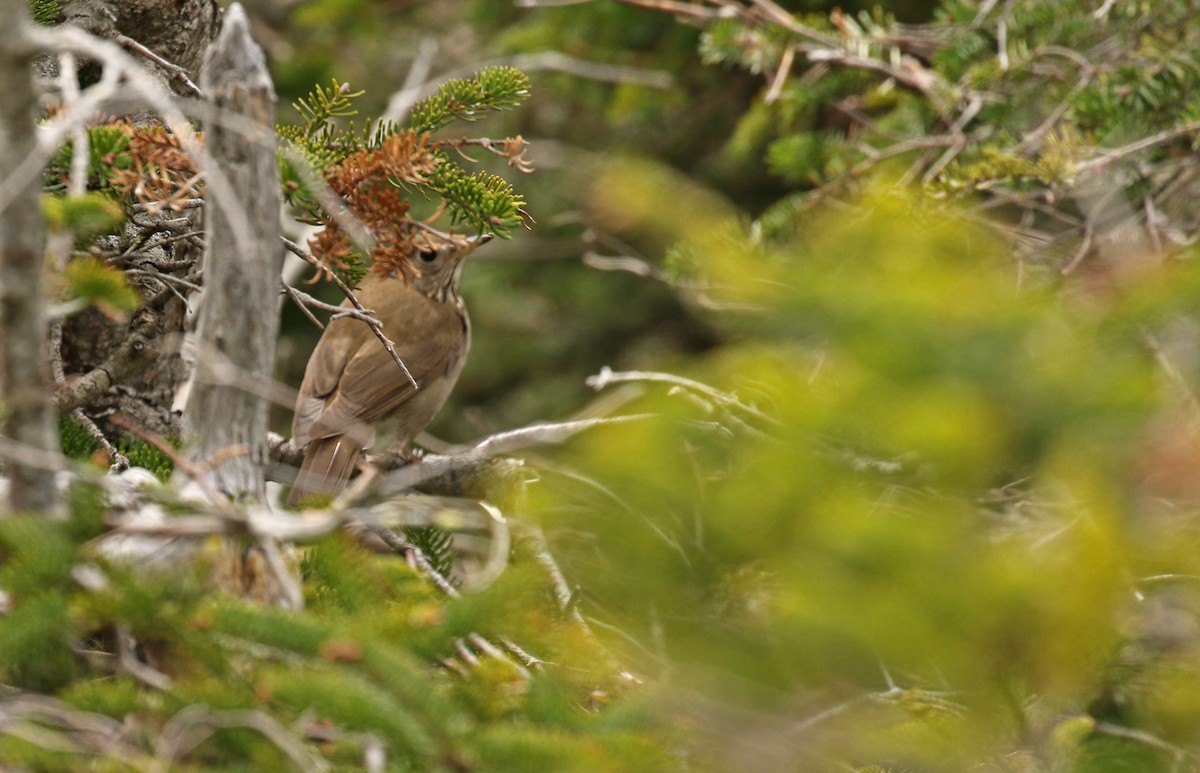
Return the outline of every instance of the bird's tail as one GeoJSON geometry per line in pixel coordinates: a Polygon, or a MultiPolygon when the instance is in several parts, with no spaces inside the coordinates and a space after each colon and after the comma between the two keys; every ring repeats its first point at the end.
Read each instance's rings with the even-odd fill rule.
{"type": "Polygon", "coordinates": [[[288,498],[288,506],[295,507],[312,496],[331,496],[341,490],[355,468],[362,452],[362,447],[343,434],[330,437],[314,439],[308,446],[304,459],[288,498]]]}

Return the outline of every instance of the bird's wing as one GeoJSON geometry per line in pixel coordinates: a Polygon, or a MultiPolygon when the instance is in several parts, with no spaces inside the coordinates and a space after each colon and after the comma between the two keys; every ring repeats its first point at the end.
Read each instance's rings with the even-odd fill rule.
{"type": "MultiPolygon", "coordinates": [[[[371,424],[395,410],[418,393],[412,382],[396,364],[381,342],[372,336],[349,358],[334,393],[309,431],[312,438],[327,437],[338,434],[361,435],[366,444],[371,424]]],[[[399,357],[420,389],[424,389],[458,365],[467,331],[461,315],[448,304],[430,302],[408,305],[409,319],[388,325],[384,332],[392,339],[399,357]],[[405,334],[406,329],[432,332],[420,337],[405,334]]]]}
{"type": "Polygon", "coordinates": [[[319,341],[308,362],[295,407],[292,436],[302,445],[311,439],[310,430],[323,412],[327,400],[337,387],[350,360],[360,350],[367,339],[376,340],[365,324],[358,320],[345,318],[333,321],[319,341]]]}

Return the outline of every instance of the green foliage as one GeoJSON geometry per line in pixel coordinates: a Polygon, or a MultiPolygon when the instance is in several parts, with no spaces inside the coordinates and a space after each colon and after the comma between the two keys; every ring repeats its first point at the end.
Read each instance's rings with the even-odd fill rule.
{"type": "Polygon", "coordinates": [[[35,23],[42,25],[51,25],[57,22],[61,14],[61,9],[59,0],[28,0],[28,3],[31,16],[35,23]]]}
{"type": "MultiPolygon", "coordinates": [[[[372,556],[348,538],[332,537],[306,551],[304,588],[313,605],[302,613],[265,608],[214,593],[201,564],[192,562],[192,572],[97,559],[87,542],[94,534],[40,519],[10,518],[0,522],[0,587],[4,587],[6,610],[0,621],[0,675],[9,686],[49,693],[64,701],[63,711],[79,710],[116,718],[139,716],[146,730],[127,739],[125,748],[149,757],[168,720],[211,711],[265,714],[301,737],[311,733],[332,737],[326,744],[304,743],[305,753],[351,770],[360,765],[367,745],[382,744],[390,764],[416,770],[504,770],[491,753],[519,760],[519,750],[540,735],[565,750],[576,744],[597,760],[650,752],[650,742],[607,726],[577,708],[595,684],[595,650],[577,644],[546,652],[567,666],[529,675],[480,651],[484,665],[459,677],[435,667],[436,658],[455,658],[458,625],[472,631],[511,630],[511,604],[446,604],[396,556],[372,556]],[[121,630],[130,631],[154,666],[171,668],[171,688],[158,691],[125,676],[98,678],[76,650],[107,650],[121,630]],[[545,695],[571,696],[558,705],[555,727],[491,724],[499,706],[517,718],[537,695],[545,710],[545,695]],[[84,587],[73,578],[81,564],[104,581],[84,587]]],[[[282,769],[291,763],[263,733],[230,730],[208,737],[175,763],[195,770],[282,769]]],[[[113,764],[103,748],[68,744],[70,727],[46,725],[36,743],[9,740],[0,749],[6,761],[28,760],[38,769],[67,771],[113,764]]],[[[543,635],[569,641],[572,626],[542,617],[541,629],[513,633],[530,647],[543,635]]],[[[92,504],[78,497],[79,516],[90,519],[92,504]]],[[[553,602],[530,595],[528,613],[553,602]]]]}
{"type": "Polygon", "coordinates": [[[439,162],[428,186],[430,190],[440,196],[447,206],[447,211],[454,225],[464,225],[482,232],[486,231],[502,238],[510,238],[513,230],[522,226],[521,208],[524,204],[524,200],[505,179],[486,172],[467,173],[444,153],[439,155],[439,162]]]}
{"type": "Polygon", "coordinates": [[[437,93],[416,104],[412,109],[408,123],[410,127],[419,133],[431,133],[448,125],[457,120],[470,121],[478,120],[491,112],[516,107],[526,100],[530,94],[528,77],[518,69],[506,66],[495,66],[482,69],[473,79],[452,79],[440,84],[437,93]]]}
{"type": "Polygon", "coordinates": [[[362,95],[364,91],[350,92],[347,84],[341,84],[335,79],[327,89],[318,84],[307,97],[298,99],[293,105],[303,120],[304,137],[329,144],[333,141],[337,131],[332,119],[336,117],[345,117],[357,115],[357,111],[352,106],[352,100],[362,95]]]}
{"type": "MultiPolygon", "coordinates": [[[[116,440],[116,448],[129,459],[132,466],[148,469],[164,482],[170,478],[174,466],[172,460],[154,446],[141,440],[122,437],[116,440]]],[[[61,450],[69,458],[79,460],[92,460],[101,449],[99,442],[88,430],[68,415],[58,419],[58,428],[61,450]]],[[[171,437],[171,442],[178,447],[179,440],[171,437]]]]}
{"type": "MultiPolygon", "coordinates": [[[[303,121],[299,124],[282,124],[276,127],[278,135],[292,150],[301,154],[313,174],[319,174],[328,167],[343,160],[353,152],[376,146],[384,137],[368,138],[353,127],[340,125],[335,119],[357,116],[354,100],[362,96],[364,91],[350,91],[348,84],[333,79],[329,88],[318,84],[304,97],[299,98],[291,104],[303,121]]],[[[280,162],[285,195],[290,204],[314,207],[315,203],[305,188],[306,180],[287,153],[282,152],[280,162]]]]}
{"type": "Polygon", "coordinates": [[[114,232],[123,221],[125,214],[121,206],[105,195],[94,192],[88,192],[79,196],[66,196],[42,195],[43,216],[49,229],[60,231],[68,230],[85,239],[99,234],[114,232]]]}
{"type": "MultiPolygon", "coordinates": [[[[130,134],[124,126],[119,124],[105,124],[88,128],[88,176],[87,187],[89,191],[112,192],[112,180],[114,173],[132,168],[133,160],[130,151],[130,134]]],[[[70,172],[73,149],[72,143],[68,142],[58,149],[48,168],[45,189],[51,192],[65,192],[65,182],[70,172]]]]}
{"type": "Polygon", "coordinates": [[[430,561],[435,570],[444,576],[449,576],[453,568],[455,556],[451,534],[435,527],[412,527],[404,530],[405,537],[423,553],[430,561]]]}
{"type": "Polygon", "coordinates": [[[280,167],[285,199],[298,210],[298,220],[325,227],[310,243],[316,256],[354,286],[371,266],[382,273],[411,270],[407,258],[422,247],[409,213],[412,193],[439,200],[454,226],[507,238],[522,222],[523,198],[502,178],[483,172],[468,175],[442,147],[475,144],[509,159],[512,165],[521,167],[524,142],[518,138],[497,142],[490,140],[449,142],[430,138],[429,133],[456,120],[474,121],[487,113],[514,107],[528,96],[528,78],[512,67],[492,67],[481,70],[474,78],[448,80],[434,95],[415,105],[406,128],[387,121],[377,122],[374,129],[340,125],[335,119],[356,115],[352,100],[362,95],[334,79],[329,87],[317,86],[308,96],[293,103],[304,122],[277,129],[281,140],[280,167]],[[318,179],[329,186],[350,215],[363,222],[379,243],[369,250],[363,244],[355,244],[339,222],[338,213],[330,213],[311,191],[318,179]]]}
{"type": "Polygon", "coordinates": [[[131,311],[137,308],[140,303],[137,293],[129,284],[123,272],[94,258],[86,257],[73,260],[68,264],[64,274],[67,297],[80,300],[88,304],[121,311],[131,311]]]}
{"type": "MultiPolygon", "coordinates": [[[[1186,695],[1200,670],[1193,651],[1147,633],[1163,603],[1194,621],[1200,605],[1193,583],[1147,578],[1196,576],[1192,519],[1171,514],[1194,511],[1194,429],[1155,348],[1197,312],[1200,278],[1194,259],[1124,279],[1119,292],[1096,295],[1035,273],[1019,290],[1002,242],[955,211],[880,179],[853,206],[806,215],[795,240],[762,240],[730,205],[640,161],[611,165],[598,184],[599,203],[630,232],[655,229],[681,240],[674,250],[687,287],[702,288],[706,306],[719,308],[730,342],[701,358],[669,369],[713,387],[655,391],[626,409],[664,418],[619,424],[583,438],[557,464],[586,472],[588,479],[548,477],[538,511],[573,582],[586,586],[580,611],[621,632],[622,658],[668,685],[685,685],[729,712],[695,719],[705,747],[741,749],[739,711],[764,712],[783,729],[755,736],[774,769],[803,768],[795,744],[834,769],[873,764],[943,771],[995,766],[1012,754],[1052,755],[1066,769],[1156,768],[1173,749],[1189,760],[1200,742],[1194,724],[1200,704],[1186,695]],[[644,206],[670,194],[671,209],[644,206]]],[[[1198,373],[1187,367],[1189,391],[1198,373]]]]}
{"type": "Polygon", "coordinates": [[[72,641],[78,636],[78,627],[70,615],[65,594],[72,585],[70,573],[74,556],[74,547],[65,524],[52,524],[36,518],[9,517],[0,524],[0,553],[3,557],[3,568],[0,572],[0,584],[14,608],[0,620],[0,674],[6,683],[38,690],[53,690],[66,684],[79,673],[79,666],[71,650],[72,641]]]}

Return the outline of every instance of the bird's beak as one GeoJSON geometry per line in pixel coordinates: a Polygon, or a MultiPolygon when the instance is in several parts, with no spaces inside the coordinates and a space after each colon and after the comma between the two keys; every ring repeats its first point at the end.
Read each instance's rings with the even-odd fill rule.
{"type": "Polygon", "coordinates": [[[484,233],[476,236],[468,237],[468,241],[473,248],[485,244],[493,239],[494,235],[490,233],[484,233]]]}

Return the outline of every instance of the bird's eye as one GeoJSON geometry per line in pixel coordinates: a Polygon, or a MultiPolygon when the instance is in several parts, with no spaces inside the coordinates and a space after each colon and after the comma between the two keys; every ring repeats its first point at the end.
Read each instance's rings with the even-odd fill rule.
{"type": "Polygon", "coordinates": [[[418,253],[420,258],[423,262],[430,263],[434,261],[438,256],[438,252],[431,250],[423,250],[418,253]]]}

